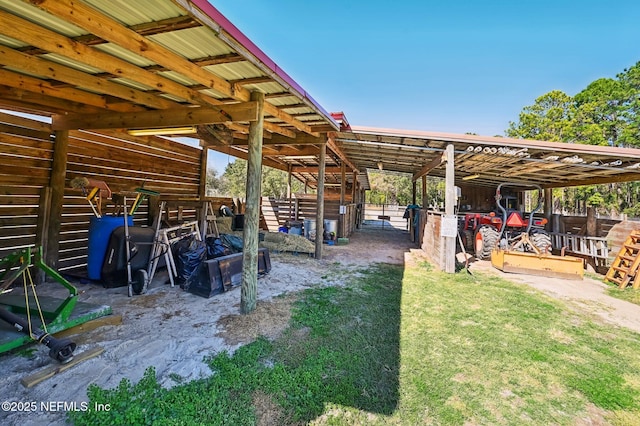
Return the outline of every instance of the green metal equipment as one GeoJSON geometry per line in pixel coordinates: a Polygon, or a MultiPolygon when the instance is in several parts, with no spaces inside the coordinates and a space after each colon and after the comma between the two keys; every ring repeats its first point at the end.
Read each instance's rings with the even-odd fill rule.
{"type": "Polygon", "coordinates": [[[111,308],[107,306],[97,306],[78,302],[78,290],[56,271],[43,262],[41,247],[28,247],[11,254],[0,260],[0,319],[5,322],[0,322],[0,354],[35,341],[43,344],[50,348],[50,356],[63,363],[71,360],[76,344],[66,339],[56,339],[51,335],[99,317],[111,314],[111,308]],[[37,296],[31,275],[33,267],[43,271],[45,275],[61,285],[69,292],[63,300],[49,297],[37,296]],[[6,295],[5,291],[21,276],[25,289],[23,295],[6,295]]]}

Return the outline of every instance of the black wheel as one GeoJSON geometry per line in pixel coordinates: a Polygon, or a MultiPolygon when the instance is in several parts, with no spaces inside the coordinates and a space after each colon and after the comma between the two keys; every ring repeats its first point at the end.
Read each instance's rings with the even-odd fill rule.
{"type": "Polygon", "coordinates": [[[134,294],[139,295],[145,293],[147,288],[148,280],[148,272],[144,269],[140,269],[134,273],[134,276],[132,282],[132,288],[134,294]]]}
{"type": "Polygon", "coordinates": [[[478,229],[475,235],[475,243],[474,247],[475,251],[475,255],[477,259],[482,260],[489,259],[491,255],[491,251],[497,246],[499,235],[498,231],[494,228],[490,226],[484,225],[478,229]]]}
{"type": "Polygon", "coordinates": [[[531,243],[542,253],[550,253],[552,249],[552,244],[550,235],[546,231],[542,230],[532,230],[530,236],[531,243]]]}
{"type": "Polygon", "coordinates": [[[462,233],[462,238],[465,250],[468,254],[474,250],[474,235],[472,230],[464,230],[462,233]]]}

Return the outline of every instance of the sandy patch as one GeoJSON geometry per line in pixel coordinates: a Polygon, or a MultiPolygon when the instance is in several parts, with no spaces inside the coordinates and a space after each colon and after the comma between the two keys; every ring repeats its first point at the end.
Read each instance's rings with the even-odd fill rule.
{"type": "MultiPolygon", "coordinates": [[[[118,326],[105,326],[74,338],[78,346],[76,354],[99,345],[106,350],[102,355],[84,362],[29,389],[20,385],[20,379],[52,363],[45,347],[33,346],[34,351],[0,355],[3,373],[0,377],[0,386],[3,390],[4,400],[41,403],[48,401],[74,402],[78,405],[87,400],[86,389],[90,383],[113,389],[124,377],[137,383],[148,366],[154,366],[162,385],[168,388],[176,384],[176,378],[181,382],[206,377],[212,373],[203,358],[224,351],[232,352],[261,335],[271,338],[278,336],[287,326],[290,316],[290,307],[303,289],[319,286],[341,285],[350,272],[373,262],[403,263],[405,252],[416,245],[411,243],[406,232],[387,230],[381,232],[377,227],[366,227],[352,236],[347,246],[324,246],[324,258],[319,261],[305,254],[271,253],[272,271],[258,280],[258,301],[256,311],[249,315],[239,314],[240,288],[206,299],[167,285],[166,273],[157,275],[147,294],[128,298],[126,287],[105,289],[98,285],[74,283],[80,291],[79,301],[111,306],[115,315],[122,315],[124,321],[118,326]]],[[[0,425],[65,425],[65,412],[49,412],[38,409],[34,412],[0,412],[0,425]]],[[[281,417],[273,402],[261,395],[253,395],[259,423],[266,424],[281,417]]],[[[58,286],[42,285],[38,294],[64,297],[58,286]]]]}

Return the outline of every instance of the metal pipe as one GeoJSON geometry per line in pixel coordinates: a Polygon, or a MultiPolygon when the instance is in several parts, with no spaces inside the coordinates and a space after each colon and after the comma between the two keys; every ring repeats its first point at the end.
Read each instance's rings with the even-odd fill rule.
{"type": "Polygon", "coordinates": [[[61,363],[67,363],[73,359],[73,352],[76,348],[76,344],[68,339],[57,339],[39,328],[30,328],[28,321],[12,313],[5,309],[0,308],[0,318],[19,331],[30,336],[33,340],[46,346],[50,349],[49,356],[61,363]]]}

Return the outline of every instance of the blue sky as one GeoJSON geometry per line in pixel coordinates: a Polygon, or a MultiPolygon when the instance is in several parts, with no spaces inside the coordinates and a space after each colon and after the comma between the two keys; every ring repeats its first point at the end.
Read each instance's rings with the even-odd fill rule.
{"type": "MultiPolygon", "coordinates": [[[[367,126],[489,135],[503,134],[510,121],[515,121],[523,107],[534,103],[535,98],[556,89],[573,96],[599,77],[613,77],[640,60],[640,0],[603,1],[587,0],[384,1],[324,0],[208,0],[295,80],[328,111],[344,111],[351,124],[367,126]]],[[[214,164],[221,173],[227,162],[226,156],[223,164],[214,164]]]]}

